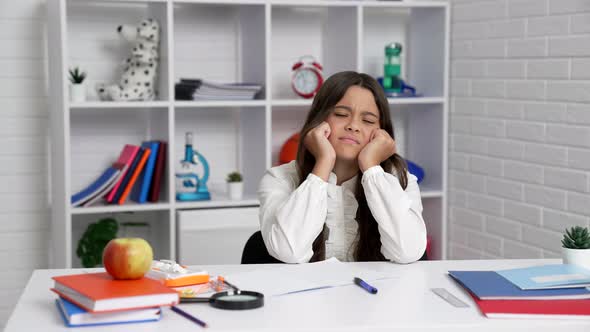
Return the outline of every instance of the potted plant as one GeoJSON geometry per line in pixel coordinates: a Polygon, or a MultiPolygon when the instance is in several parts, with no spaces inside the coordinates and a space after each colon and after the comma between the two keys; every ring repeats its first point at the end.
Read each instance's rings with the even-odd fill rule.
{"type": "Polygon", "coordinates": [[[240,173],[236,171],[228,174],[226,180],[228,184],[228,188],[229,198],[232,200],[239,200],[242,198],[243,190],[243,184],[242,180],[243,180],[241,173],[240,173]]]}
{"type": "Polygon", "coordinates": [[[71,83],[70,87],[70,100],[73,102],[82,102],[86,101],[86,89],[83,83],[86,77],[86,72],[82,71],[77,67],[69,69],[69,79],[71,83]]]}
{"type": "Polygon", "coordinates": [[[565,230],[565,234],[563,236],[562,242],[563,264],[572,264],[584,267],[590,269],[590,233],[587,227],[575,226],[565,230]]]}
{"type": "Polygon", "coordinates": [[[76,254],[80,259],[83,267],[90,268],[102,264],[102,257],[103,251],[108,242],[116,237],[118,230],[118,222],[112,218],[104,218],[94,223],[90,223],[80,239],[79,238],[76,254]]]}

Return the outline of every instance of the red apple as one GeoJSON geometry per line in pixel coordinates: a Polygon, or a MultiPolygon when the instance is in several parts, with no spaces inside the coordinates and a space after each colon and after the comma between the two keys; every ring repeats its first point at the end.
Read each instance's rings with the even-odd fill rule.
{"type": "Polygon", "coordinates": [[[150,269],[153,258],[153,252],[151,247],[147,241],[141,238],[117,238],[111,240],[106,246],[103,252],[103,263],[106,270],[114,279],[138,279],[144,276],[146,272],[150,269]]]}

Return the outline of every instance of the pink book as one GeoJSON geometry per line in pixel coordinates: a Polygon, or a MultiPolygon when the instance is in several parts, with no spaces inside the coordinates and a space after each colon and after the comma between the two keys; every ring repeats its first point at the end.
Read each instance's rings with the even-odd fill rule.
{"type": "Polygon", "coordinates": [[[127,167],[124,172],[119,179],[119,180],[112,189],[107,195],[106,198],[107,202],[112,203],[118,188],[119,188],[126,173],[129,171],[130,165],[135,157],[140,148],[139,146],[132,145],[126,144],[123,149],[116,163],[128,166],[127,167]]]}

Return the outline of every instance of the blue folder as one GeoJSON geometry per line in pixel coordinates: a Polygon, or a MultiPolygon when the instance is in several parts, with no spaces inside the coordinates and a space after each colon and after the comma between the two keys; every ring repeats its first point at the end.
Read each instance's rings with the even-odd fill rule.
{"type": "Polygon", "coordinates": [[[546,265],[496,271],[502,276],[517,286],[521,289],[543,289],[556,288],[585,287],[590,286],[590,270],[575,265],[561,264],[546,265]]]}
{"type": "Polygon", "coordinates": [[[157,158],[159,147],[159,142],[155,141],[142,142],[142,147],[150,150],[151,152],[141,173],[139,177],[132,190],[131,199],[139,203],[145,203],[147,200],[155,166],[157,158]]]}
{"type": "Polygon", "coordinates": [[[449,271],[449,275],[465,288],[478,298],[482,300],[498,300],[502,299],[509,300],[537,300],[578,299],[586,299],[590,298],[590,291],[586,288],[543,289],[537,290],[522,290],[518,287],[494,271],[449,271]]]}

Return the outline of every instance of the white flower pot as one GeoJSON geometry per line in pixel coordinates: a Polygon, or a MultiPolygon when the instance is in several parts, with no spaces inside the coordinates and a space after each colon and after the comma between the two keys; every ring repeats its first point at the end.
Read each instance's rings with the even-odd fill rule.
{"type": "Polygon", "coordinates": [[[228,182],[228,190],[229,198],[232,200],[238,200],[242,199],[243,193],[243,182],[228,182]]]}
{"type": "Polygon", "coordinates": [[[571,249],[562,247],[563,263],[566,264],[571,264],[580,266],[585,268],[590,269],[590,249],[571,249]]]}
{"type": "Polygon", "coordinates": [[[70,97],[70,101],[75,103],[82,102],[86,101],[86,88],[85,84],[70,84],[69,87],[70,97]]]}

